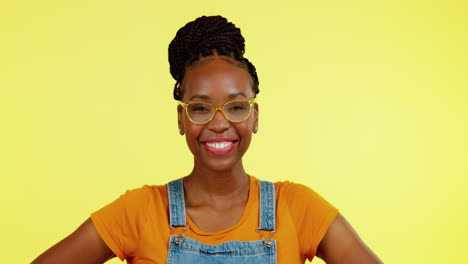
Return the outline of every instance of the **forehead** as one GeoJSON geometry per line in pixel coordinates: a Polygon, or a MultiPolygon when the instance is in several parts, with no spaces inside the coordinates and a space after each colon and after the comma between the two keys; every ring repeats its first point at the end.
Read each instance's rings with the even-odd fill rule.
{"type": "Polygon", "coordinates": [[[252,84],[251,77],[245,69],[228,62],[218,57],[215,57],[196,63],[188,68],[185,74],[184,80],[182,84],[183,96],[182,100],[185,101],[192,100],[192,98],[216,101],[222,101],[234,97],[254,97],[254,93],[252,90],[252,84]]]}

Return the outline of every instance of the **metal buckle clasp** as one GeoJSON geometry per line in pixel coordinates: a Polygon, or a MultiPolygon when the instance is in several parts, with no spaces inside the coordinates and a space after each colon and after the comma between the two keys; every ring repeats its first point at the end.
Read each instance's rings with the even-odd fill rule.
{"type": "Polygon", "coordinates": [[[188,225],[186,226],[181,227],[183,228],[175,227],[170,226],[171,230],[171,236],[175,236],[174,238],[174,242],[178,244],[180,244],[182,243],[184,239],[184,235],[186,231],[189,227],[188,225]],[[181,230],[181,232],[179,233],[176,231],[181,230]]]}
{"type": "Polygon", "coordinates": [[[271,231],[267,231],[256,228],[256,232],[259,233],[265,247],[270,248],[273,244],[274,240],[273,239],[273,234],[276,230],[271,231]],[[266,235],[264,234],[267,232],[268,232],[266,235]]]}

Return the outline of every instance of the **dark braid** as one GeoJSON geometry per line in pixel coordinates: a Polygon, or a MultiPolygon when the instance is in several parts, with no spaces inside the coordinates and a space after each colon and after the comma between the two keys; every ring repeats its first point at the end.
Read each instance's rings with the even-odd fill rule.
{"type": "Polygon", "coordinates": [[[196,61],[203,57],[218,54],[218,55],[227,56],[239,62],[249,73],[253,81],[252,88],[255,94],[259,93],[258,86],[259,82],[255,67],[248,59],[243,56],[245,49],[244,39],[239,29],[232,23],[228,22],[226,18],[219,16],[202,16],[193,21],[188,23],[178,31],[175,37],[169,45],[169,54],[170,72],[172,76],[176,81],[173,94],[176,100],[181,100],[182,96],[182,92],[180,88],[185,72],[186,68],[196,61]]]}

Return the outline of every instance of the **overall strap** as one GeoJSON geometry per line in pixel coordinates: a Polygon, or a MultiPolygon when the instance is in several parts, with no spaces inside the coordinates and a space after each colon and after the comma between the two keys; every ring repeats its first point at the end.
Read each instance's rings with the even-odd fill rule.
{"type": "Polygon", "coordinates": [[[173,227],[183,226],[187,226],[186,220],[186,216],[184,196],[184,192],[182,179],[179,179],[172,181],[167,184],[167,189],[169,204],[170,226],[173,227]]]}
{"type": "Polygon", "coordinates": [[[268,231],[275,231],[276,212],[276,204],[275,187],[272,182],[260,181],[260,210],[259,225],[258,229],[268,231]]]}

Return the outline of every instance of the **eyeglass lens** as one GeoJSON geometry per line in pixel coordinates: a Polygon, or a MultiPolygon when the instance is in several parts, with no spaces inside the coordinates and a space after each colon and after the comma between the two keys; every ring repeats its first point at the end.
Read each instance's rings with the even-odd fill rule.
{"type": "MultiPolygon", "coordinates": [[[[187,105],[187,112],[191,120],[197,123],[202,123],[206,122],[211,119],[216,109],[214,106],[208,103],[198,102],[192,102],[187,105]]],[[[237,122],[245,120],[248,116],[250,112],[250,103],[247,101],[239,100],[226,103],[222,109],[225,115],[228,119],[232,121],[237,122]]]]}

